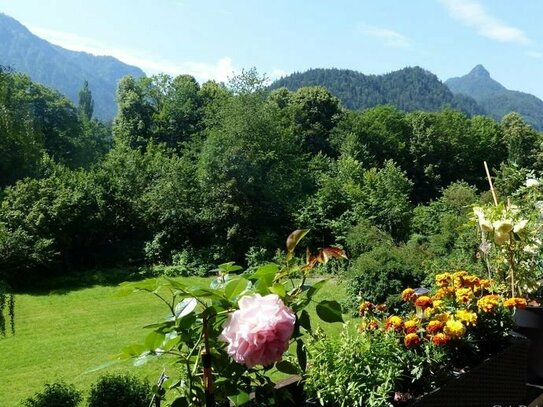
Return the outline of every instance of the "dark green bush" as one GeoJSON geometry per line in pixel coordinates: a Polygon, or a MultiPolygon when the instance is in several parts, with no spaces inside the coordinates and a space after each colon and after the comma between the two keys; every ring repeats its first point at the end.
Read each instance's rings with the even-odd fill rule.
{"type": "Polygon", "coordinates": [[[88,399],[88,407],[148,407],[152,394],[151,386],[147,380],[140,380],[133,376],[128,374],[109,374],[101,377],[91,387],[88,399]]]}
{"type": "Polygon", "coordinates": [[[73,385],[69,385],[62,382],[54,382],[56,383],[45,384],[44,389],[40,392],[36,393],[33,397],[27,399],[23,404],[26,407],[76,407],[82,400],[82,395],[73,385]]]}
{"type": "Polygon", "coordinates": [[[418,287],[423,279],[423,273],[421,269],[422,255],[414,245],[405,245],[397,246],[385,244],[360,255],[354,262],[348,273],[347,289],[348,297],[348,307],[355,309],[361,299],[377,303],[385,302],[389,296],[399,294],[406,287],[418,287]]]}

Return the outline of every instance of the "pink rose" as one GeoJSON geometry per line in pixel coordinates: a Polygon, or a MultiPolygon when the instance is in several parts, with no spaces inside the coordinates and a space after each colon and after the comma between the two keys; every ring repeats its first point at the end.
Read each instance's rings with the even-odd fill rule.
{"type": "Polygon", "coordinates": [[[242,297],[239,301],[239,309],[229,315],[229,319],[225,325],[219,339],[228,343],[227,352],[237,363],[243,364],[250,368],[258,364],[267,366],[281,360],[283,354],[288,348],[290,339],[293,333],[296,317],[293,311],[284,304],[277,294],[270,294],[263,297],[259,294],[242,297]]]}

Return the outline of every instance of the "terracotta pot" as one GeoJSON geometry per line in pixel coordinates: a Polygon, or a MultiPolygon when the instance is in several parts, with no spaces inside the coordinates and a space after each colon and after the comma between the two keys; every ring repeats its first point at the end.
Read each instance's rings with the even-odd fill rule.
{"type": "Polygon", "coordinates": [[[540,385],[543,385],[543,307],[528,307],[524,309],[517,309],[513,315],[513,319],[517,325],[516,331],[525,336],[530,340],[530,345],[528,351],[528,383],[540,385]]]}

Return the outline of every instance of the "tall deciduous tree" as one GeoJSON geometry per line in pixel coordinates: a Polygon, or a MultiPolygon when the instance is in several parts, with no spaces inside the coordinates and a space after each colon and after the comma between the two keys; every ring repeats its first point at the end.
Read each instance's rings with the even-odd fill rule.
{"type": "Polygon", "coordinates": [[[79,92],[78,97],[78,106],[79,110],[87,120],[91,120],[94,110],[94,101],[92,97],[92,92],[90,91],[88,81],[85,80],[83,86],[79,92]]]}

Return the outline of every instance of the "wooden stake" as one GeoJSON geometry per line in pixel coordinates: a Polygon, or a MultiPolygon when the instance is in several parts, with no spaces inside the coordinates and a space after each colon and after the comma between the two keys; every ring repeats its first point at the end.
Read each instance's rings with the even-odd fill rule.
{"type": "Polygon", "coordinates": [[[490,187],[491,192],[493,197],[494,203],[497,207],[498,205],[498,203],[497,196],[494,189],[490,174],[487,163],[488,162],[484,161],[484,166],[488,180],[490,187]]]}

